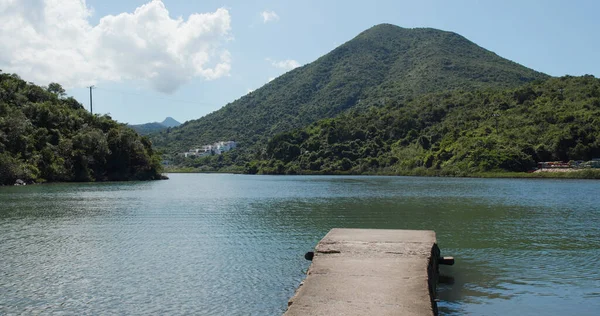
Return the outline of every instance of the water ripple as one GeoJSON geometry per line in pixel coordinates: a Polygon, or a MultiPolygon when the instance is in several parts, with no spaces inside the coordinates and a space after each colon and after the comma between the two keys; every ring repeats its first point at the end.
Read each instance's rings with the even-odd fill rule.
{"type": "Polygon", "coordinates": [[[440,285],[440,310],[447,315],[517,314],[521,315],[554,314],[594,315],[600,307],[600,271],[596,264],[600,259],[600,184],[590,181],[451,179],[396,177],[283,177],[221,175],[172,175],[169,181],[133,183],[67,184],[0,188],[0,314],[62,314],[277,315],[283,312],[309,264],[302,257],[333,227],[412,229],[431,229],[436,230],[442,253],[457,257],[457,265],[440,269],[450,282],[440,285]]]}

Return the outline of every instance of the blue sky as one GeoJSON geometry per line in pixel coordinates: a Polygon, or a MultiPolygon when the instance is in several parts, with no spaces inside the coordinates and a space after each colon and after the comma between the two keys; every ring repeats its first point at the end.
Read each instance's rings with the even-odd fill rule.
{"type": "Polygon", "coordinates": [[[309,63],[372,26],[382,23],[389,23],[404,27],[430,27],[458,33],[479,45],[513,61],[554,76],[591,74],[600,77],[600,65],[598,61],[600,21],[596,15],[600,10],[600,2],[592,1],[292,1],[210,1],[164,0],[160,4],[134,0],[23,0],[15,4],[7,0],[0,0],[0,17],[5,21],[16,21],[0,27],[0,69],[6,72],[16,72],[26,80],[42,84],[55,80],[67,87],[67,92],[89,108],[89,91],[84,87],[94,83],[94,112],[110,115],[119,122],[138,123],[160,121],[169,115],[182,122],[203,116],[261,86],[295,66],[309,63]],[[165,37],[148,39],[142,25],[154,32],[165,31],[165,37]],[[203,29],[205,33],[193,35],[191,29],[203,29]],[[180,26],[188,22],[188,28],[180,26]]]}

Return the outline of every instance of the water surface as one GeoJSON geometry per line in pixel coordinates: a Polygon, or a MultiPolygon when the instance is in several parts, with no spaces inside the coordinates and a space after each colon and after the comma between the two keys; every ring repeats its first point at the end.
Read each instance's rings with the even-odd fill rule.
{"type": "Polygon", "coordinates": [[[439,286],[440,310],[442,315],[533,315],[546,314],[597,315],[600,306],[600,182],[583,180],[425,178],[405,177],[254,176],[206,174],[172,174],[169,181],[125,183],[63,184],[0,188],[0,314],[25,314],[41,312],[63,314],[123,314],[280,315],[310,264],[302,258],[332,227],[411,229],[431,229],[436,231],[443,255],[453,255],[457,261],[456,266],[440,268],[446,283],[439,286]]]}

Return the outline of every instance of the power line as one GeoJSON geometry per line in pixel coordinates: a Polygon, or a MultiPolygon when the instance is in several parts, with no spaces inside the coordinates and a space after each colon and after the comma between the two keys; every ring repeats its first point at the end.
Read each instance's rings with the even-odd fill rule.
{"type": "MultiPolygon", "coordinates": [[[[178,99],[168,98],[157,96],[153,96],[150,98],[156,99],[160,99],[175,102],[193,104],[205,104],[209,105],[212,103],[205,102],[191,101],[178,99]]],[[[129,92],[119,90],[103,88],[97,88],[97,87],[94,89],[122,94],[125,95],[133,95],[138,96],[149,97],[148,95],[143,93],[129,92]]]]}

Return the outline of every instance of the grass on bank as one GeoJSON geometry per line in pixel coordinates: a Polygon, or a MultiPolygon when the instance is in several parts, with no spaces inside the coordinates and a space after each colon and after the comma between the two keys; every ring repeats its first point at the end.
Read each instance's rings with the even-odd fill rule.
{"type": "Polygon", "coordinates": [[[166,167],[165,170],[166,173],[226,173],[243,174],[244,172],[243,168],[238,167],[234,166],[228,166],[230,167],[223,168],[219,170],[214,170],[209,168],[197,167],[199,168],[191,167],[166,167]]]}
{"type": "MultiPolygon", "coordinates": [[[[539,172],[535,173],[499,171],[470,173],[466,172],[433,170],[424,168],[416,168],[410,171],[394,172],[388,171],[372,172],[367,172],[360,174],[346,172],[324,173],[320,172],[304,173],[300,173],[296,175],[369,175],[392,176],[412,176],[435,177],[461,177],[484,178],[534,178],[577,179],[600,179],[600,169],[588,169],[566,172],[539,172]]],[[[230,167],[219,170],[212,170],[204,168],[182,167],[170,167],[165,170],[166,173],[224,173],[245,174],[244,170],[239,167],[230,167]]]]}

